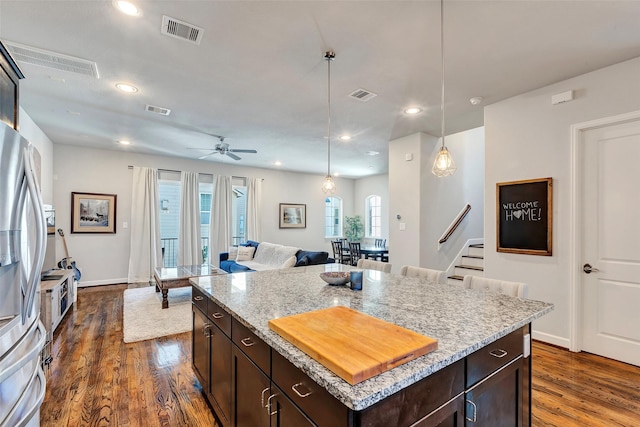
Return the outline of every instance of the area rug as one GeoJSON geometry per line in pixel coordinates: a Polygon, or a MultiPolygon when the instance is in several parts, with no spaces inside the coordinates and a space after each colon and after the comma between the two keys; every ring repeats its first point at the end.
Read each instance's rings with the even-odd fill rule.
{"type": "Polygon", "coordinates": [[[124,335],[123,342],[128,343],[146,340],[190,331],[192,327],[191,306],[191,287],[170,289],[168,294],[169,308],[161,309],[162,292],[155,292],[154,286],[140,288],[128,289],[124,291],[124,299],[123,322],[124,335]]]}

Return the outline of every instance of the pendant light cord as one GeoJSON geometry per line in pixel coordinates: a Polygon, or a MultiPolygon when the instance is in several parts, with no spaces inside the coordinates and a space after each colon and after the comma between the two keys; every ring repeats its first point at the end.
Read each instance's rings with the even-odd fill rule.
{"type": "Polygon", "coordinates": [[[328,78],[327,90],[328,94],[327,98],[328,102],[328,132],[327,136],[328,144],[328,170],[327,175],[331,176],[330,170],[331,154],[331,147],[330,143],[331,139],[331,85],[330,87],[331,80],[331,76],[330,65],[331,61],[335,58],[335,54],[331,51],[327,51],[325,55],[325,59],[327,60],[328,70],[327,74],[328,78]]]}
{"type": "Polygon", "coordinates": [[[444,21],[443,6],[444,0],[441,0],[440,14],[441,26],[441,91],[441,129],[442,147],[445,147],[444,141],[445,135],[445,73],[444,50],[444,21]]]}

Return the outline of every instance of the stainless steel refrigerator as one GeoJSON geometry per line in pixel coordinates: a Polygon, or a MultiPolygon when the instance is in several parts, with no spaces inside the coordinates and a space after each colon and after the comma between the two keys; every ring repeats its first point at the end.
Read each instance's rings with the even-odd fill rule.
{"type": "Polygon", "coordinates": [[[40,426],[40,406],[44,398],[45,380],[40,361],[41,353],[46,337],[45,329],[40,320],[40,300],[39,296],[40,276],[45,252],[46,228],[43,207],[34,160],[35,148],[17,132],[0,122],[0,427],[29,426],[40,426]]]}

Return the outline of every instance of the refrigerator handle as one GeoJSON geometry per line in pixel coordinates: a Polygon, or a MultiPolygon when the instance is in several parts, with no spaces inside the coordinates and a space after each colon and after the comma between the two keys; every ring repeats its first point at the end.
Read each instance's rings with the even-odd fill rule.
{"type": "Polygon", "coordinates": [[[46,235],[44,209],[39,187],[36,177],[32,151],[34,147],[30,146],[24,149],[25,175],[30,196],[36,220],[36,238],[34,255],[26,291],[22,309],[22,323],[26,323],[27,318],[31,316],[33,309],[35,295],[39,284],[41,271],[44,260],[44,256],[46,235]]]}

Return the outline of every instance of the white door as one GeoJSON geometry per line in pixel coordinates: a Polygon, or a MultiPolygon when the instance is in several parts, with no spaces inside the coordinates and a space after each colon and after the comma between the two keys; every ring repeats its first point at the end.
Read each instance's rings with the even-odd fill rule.
{"type": "Polygon", "coordinates": [[[630,121],[588,130],[583,135],[583,154],[582,228],[581,233],[583,243],[582,252],[582,350],[640,366],[640,118],[630,121]],[[593,271],[587,274],[589,268],[586,264],[590,265],[593,271]]]}

